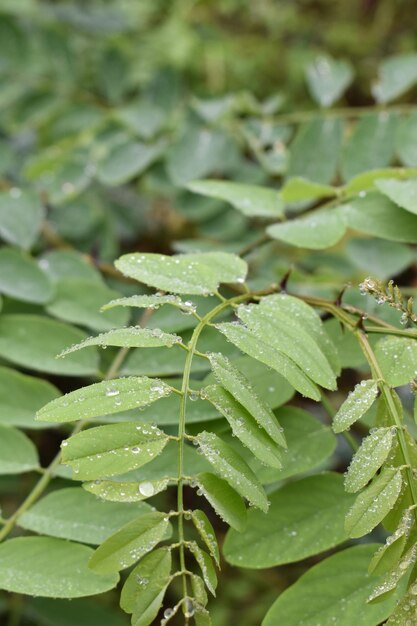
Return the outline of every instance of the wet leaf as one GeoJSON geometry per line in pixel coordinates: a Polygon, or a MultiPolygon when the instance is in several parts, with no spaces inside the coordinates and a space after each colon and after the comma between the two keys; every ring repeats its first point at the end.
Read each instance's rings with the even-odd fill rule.
{"type": "Polygon", "coordinates": [[[132,565],[153,549],[166,535],[169,528],[169,523],[168,519],[164,513],[156,512],[149,512],[131,521],[110,537],[96,549],[89,562],[89,566],[96,572],[101,573],[110,573],[124,569],[132,565]]]}
{"type": "Polygon", "coordinates": [[[350,392],[336,414],[333,421],[333,428],[334,432],[338,433],[348,429],[354,423],[361,418],[364,413],[373,405],[378,393],[378,386],[376,381],[370,379],[363,381],[355,386],[354,390],[350,392]]]}
{"type": "Polygon", "coordinates": [[[196,481],[200,492],[206,498],[220,518],[232,527],[239,531],[243,530],[246,524],[247,513],[243,501],[236,491],[223,479],[211,473],[201,473],[196,476],[196,481]]]}
{"type": "Polygon", "coordinates": [[[89,429],[72,436],[62,443],[62,462],[70,466],[78,479],[85,480],[93,480],[124,473],[142,466],[151,461],[162,452],[169,439],[167,435],[153,425],[139,424],[135,422],[126,422],[117,424],[107,425],[89,429]]]}
{"type": "Polygon", "coordinates": [[[137,502],[149,498],[166,489],[169,483],[169,478],[152,480],[145,480],[138,482],[112,481],[106,480],[95,481],[83,484],[84,489],[104,500],[112,502],[137,502]]]}
{"type": "Polygon", "coordinates": [[[287,484],[270,495],[270,508],[267,515],[251,509],[248,514],[248,524],[243,532],[229,531],[223,549],[226,560],[235,566],[259,569],[298,561],[319,553],[346,541],[348,535],[344,527],[345,516],[353,501],[352,495],[345,492],[343,486],[343,477],[335,473],[327,473],[309,477],[287,484]]]}
{"type": "Polygon", "coordinates": [[[187,184],[187,188],[192,192],[226,201],[244,214],[251,217],[280,217],[283,213],[283,203],[279,193],[275,189],[220,180],[197,180],[187,184]]]}
{"type": "Polygon", "coordinates": [[[171,393],[171,388],[160,380],[143,377],[128,377],[97,383],[74,391],[54,400],[37,412],[37,419],[42,421],[59,422],[68,422],[121,412],[125,410],[143,407],[171,393]]]}
{"type": "Polygon", "coordinates": [[[0,475],[17,474],[31,471],[39,467],[38,455],[36,447],[32,442],[25,434],[14,428],[0,425],[0,475]]]}
{"type": "Polygon", "coordinates": [[[275,626],[280,623],[290,626],[299,626],[305,624],[328,626],[335,624],[339,626],[376,626],[385,620],[391,613],[397,600],[393,598],[379,604],[371,605],[365,602],[377,579],[368,575],[367,570],[368,562],[377,544],[368,544],[349,548],[327,558],[314,566],[299,578],[297,582],[283,592],[269,610],[263,621],[261,626],[275,626]]]}
{"type": "Polygon", "coordinates": [[[270,237],[298,247],[309,249],[325,249],[333,246],[342,238],[346,230],[346,226],[342,214],[334,209],[330,210],[326,210],[314,212],[304,217],[272,225],[267,228],[267,232],[270,237]]]}
{"type": "Polygon", "coordinates": [[[393,507],[400,494],[402,485],[402,480],[401,471],[395,468],[385,468],[363,492],[356,498],[355,502],[346,517],[346,530],[351,538],[357,538],[367,534],[373,530],[385,517],[393,507]]]}
{"type": "Polygon", "coordinates": [[[252,387],[248,379],[234,366],[232,362],[220,353],[211,353],[207,355],[209,359],[215,378],[235,399],[241,405],[253,416],[256,421],[274,441],[284,447],[286,446],[285,438],[277,420],[269,405],[260,397],[252,387]]]}
{"type": "Polygon", "coordinates": [[[266,464],[277,468],[281,468],[281,456],[278,446],[258,424],[252,415],[241,405],[237,402],[229,392],[219,385],[211,385],[201,390],[201,397],[212,403],[216,408],[228,421],[232,429],[233,435],[237,437],[255,456],[266,464]]]}
{"type": "Polygon", "coordinates": [[[88,566],[88,562],[94,551],[89,547],[60,539],[41,537],[19,537],[4,542],[0,547],[0,557],[2,564],[0,571],[0,588],[7,591],[35,596],[58,598],[74,598],[99,594],[115,587],[119,578],[118,574],[100,575],[92,571],[88,566]]]}
{"type": "Polygon", "coordinates": [[[222,441],[218,436],[213,433],[204,431],[198,434],[196,439],[203,455],[213,467],[214,471],[222,478],[226,480],[239,494],[247,499],[252,505],[257,507],[266,512],[268,509],[268,502],[265,493],[261,484],[253,472],[241,456],[233,449],[222,441]]]}
{"type": "Polygon", "coordinates": [[[19,519],[18,525],[22,528],[38,533],[95,545],[99,544],[129,521],[137,517],[141,508],[143,513],[149,512],[149,507],[144,504],[134,508],[122,504],[106,503],[101,501],[78,487],[71,487],[54,491],[45,496],[26,511],[19,519]]]}
{"type": "Polygon", "coordinates": [[[158,329],[141,328],[134,326],[124,328],[116,329],[89,338],[78,344],[76,344],[63,351],[59,356],[63,357],[71,353],[93,345],[137,348],[148,348],[163,346],[170,347],[181,342],[181,337],[177,335],[166,333],[158,329]]]}
{"type": "Polygon", "coordinates": [[[208,548],[211,555],[214,559],[217,565],[219,566],[220,557],[218,545],[215,532],[209,520],[204,512],[198,509],[192,510],[192,520],[200,536],[203,540],[208,548]]]}
{"type": "Polygon", "coordinates": [[[190,254],[167,256],[159,254],[128,254],[117,260],[115,266],[124,274],[157,289],[180,294],[197,294],[206,295],[216,291],[220,283],[243,283],[247,273],[247,263],[235,255],[222,252],[207,252],[209,253],[190,254]]]}

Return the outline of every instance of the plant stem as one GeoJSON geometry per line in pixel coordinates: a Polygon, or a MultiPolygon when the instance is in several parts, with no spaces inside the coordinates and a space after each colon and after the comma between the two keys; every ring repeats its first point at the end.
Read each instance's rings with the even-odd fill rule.
{"type": "MultiPolygon", "coordinates": [[[[193,357],[196,353],[197,343],[201,333],[206,325],[225,309],[238,303],[251,298],[253,294],[249,293],[245,293],[228,300],[223,301],[202,318],[195,328],[188,345],[188,352],[185,363],[181,389],[182,395],[180,405],[179,415],[178,438],[179,442],[178,449],[178,468],[177,507],[179,515],[178,524],[179,555],[181,570],[186,570],[185,560],[184,535],[184,514],[183,491],[184,469],[184,454],[186,433],[185,429],[186,423],[186,407],[188,395],[190,389],[189,384],[193,357]]],[[[187,579],[184,574],[182,577],[184,599],[188,594],[187,579]]]]}
{"type": "MultiPolygon", "coordinates": [[[[311,304],[322,308],[330,312],[338,319],[347,326],[350,331],[355,335],[368,362],[372,373],[373,378],[377,381],[381,394],[384,399],[393,423],[397,428],[397,438],[406,469],[407,482],[412,500],[414,505],[417,505],[417,488],[414,478],[411,460],[406,439],[404,432],[405,428],[400,414],[397,408],[392,389],[386,381],[367,336],[367,329],[362,329],[358,326],[357,321],[352,319],[349,314],[343,310],[334,303],[318,298],[311,297],[301,298],[311,304]]],[[[416,511],[416,521],[417,519],[417,509],[416,511]]]]}
{"type": "MultiPolygon", "coordinates": [[[[405,427],[395,401],[392,388],[387,384],[378,362],[366,335],[362,330],[356,329],[354,332],[369,363],[374,378],[377,380],[379,388],[386,404],[388,411],[397,429],[397,438],[406,469],[407,482],[414,505],[417,505],[417,488],[413,474],[412,464],[404,431],[405,427]]],[[[416,520],[417,518],[417,510],[416,512],[416,520]]]]}

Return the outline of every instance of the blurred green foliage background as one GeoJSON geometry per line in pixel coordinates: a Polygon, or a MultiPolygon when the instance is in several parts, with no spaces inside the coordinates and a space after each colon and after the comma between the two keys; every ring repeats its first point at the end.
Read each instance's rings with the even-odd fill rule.
{"type": "MultiPolygon", "coordinates": [[[[131,286],[120,283],[110,264],[123,249],[167,252],[218,248],[236,251],[251,245],[255,238],[250,219],[225,204],[183,191],[185,182],[217,173],[238,181],[277,186],[287,172],[293,127],[285,122],[286,114],[318,110],[306,86],[305,67],[323,53],[348,61],[356,77],[338,104],[344,107],[374,106],[371,87],[377,76],[378,66],[389,55],[415,52],[417,34],[408,0],[179,0],[52,1],[34,0],[0,0],[0,189],[3,194],[35,194],[43,215],[24,248],[32,248],[35,257],[47,259],[53,248],[77,255],[77,271],[85,257],[102,272],[110,286],[130,294],[131,286]]],[[[242,626],[256,626],[280,591],[294,581],[315,559],[309,562],[261,572],[240,570],[224,565],[218,598],[212,609],[214,626],[225,626],[233,621],[242,626]]],[[[3,624],[11,626],[26,622],[43,626],[72,626],[86,624],[125,624],[124,616],[102,610],[115,599],[110,593],[107,599],[52,603],[36,599],[26,611],[20,598],[13,599],[15,608],[3,624]]],[[[296,271],[319,284],[321,292],[328,293],[342,280],[363,274],[367,264],[354,249],[349,253],[304,254],[296,271]]],[[[268,247],[255,263],[264,282],[283,274],[290,262],[298,263],[300,252],[281,247],[271,266],[268,247]]],[[[31,482],[5,477],[0,484],[7,508],[13,509],[31,482]]],[[[38,312],[41,301],[22,306],[18,293],[4,303],[6,312],[38,312]]],[[[38,435],[38,442],[46,461],[57,444],[53,435],[38,435]]],[[[378,153],[372,166],[386,166],[393,160],[394,149],[385,159],[378,153]]],[[[398,260],[398,273],[410,266],[415,257],[407,251],[405,261],[398,260]]],[[[415,88],[399,98],[399,105],[410,103],[417,92],[415,88]]],[[[340,181],[332,170],[330,176],[318,174],[320,182],[340,181]]],[[[409,166],[417,166],[416,154],[404,162],[409,166]]],[[[310,167],[308,163],[297,166],[297,175],[310,167]]],[[[404,258],[404,248],[397,250],[399,259],[404,258]]],[[[386,248],[380,248],[380,259],[385,257],[386,248]]]]}

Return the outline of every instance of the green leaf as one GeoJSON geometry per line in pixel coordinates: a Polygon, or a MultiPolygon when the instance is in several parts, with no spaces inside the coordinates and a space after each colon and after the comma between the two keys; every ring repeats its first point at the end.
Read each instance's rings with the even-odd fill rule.
{"type": "Polygon", "coordinates": [[[336,375],[340,375],[340,365],[336,345],[331,339],[325,328],[319,315],[312,307],[296,297],[283,293],[263,298],[261,302],[262,306],[269,310],[271,304],[271,312],[276,316],[278,307],[279,314],[285,317],[288,324],[293,324],[295,318],[302,324],[305,330],[315,341],[327,359],[333,370],[336,375]]]}
{"type": "Polygon", "coordinates": [[[91,281],[95,281],[102,284],[103,280],[101,274],[94,266],[91,260],[89,262],[84,255],[74,250],[50,250],[43,254],[39,262],[39,264],[42,268],[50,277],[53,283],[65,278],[73,278],[74,276],[91,281]]]}
{"type": "Polygon", "coordinates": [[[149,508],[145,503],[133,508],[127,505],[103,502],[78,487],[72,487],[55,491],[45,496],[26,511],[18,520],[18,525],[22,528],[38,533],[95,545],[99,544],[115,532],[123,525],[138,516],[141,507],[143,513],[149,512],[149,508]]]}
{"type": "Polygon", "coordinates": [[[396,140],[396,151],[402,163],[409,167],[413,167],[417,166],[417,112],[411,112],[409,116],[402,116],[398,129],[396,140]]]}
{"type": "Polygon", "coordinates": [[[262,485],[242,457],[213,433],[203,431],[197,435],[196,440],[204,456],[213,467],[214,471],[222,478],[226,480],[240,495],[244,497],[253,505],[265,512],[268,510],[268,502],[264,491],[262,485]]]}
{"type": "Polygon", "coordinates": [[[392,443],[396,430],[390,427],[384,428],[373,429],[370,435],[363,440],[359,449],[355,454],[345,476],[345,488],[349,493],[354,493],[365,487],[384,463],[388,456],[391,449],[392,443]]]}
{"type": "Polygon", "coordinates": [[[242,531],[245,527],[247,514],[246,509],[242,500],[235,490],[224,480],[211,473],[202,473],[197,475],[195,479],[201,494],[205,497],[222,520],[238,531],[242,531]]]}
{"type": "Polygon", "coordinates": [[[192,520],[200,536],[208,548],[211,555],[214,559],[217,565],[219,566],[220,560],[219,547],[216,538],[215,532],[209,520],[204,512],[198,509],[194,509],[191,514],[192,520]]]}
{"type": "Polygon", "coordinates": [[[153,591],[149,589],[149,595],[148,593],[142,597],[138,603],[138,608],[132,613],[132,626],[150,626],[157,615],[164,599],[165,589],[164,589],[158,593],[158,595],[154,596],[153,591]]]}
{"type": "Polygon", "coordinates": [[[373,530],[385,517],[393,507],[400,494],[402,485],[402,480],[401,471],[395,468],[385,468],[361,494],[356,499],[352,507],[347,514],[345,526],[350,537],[357,538],[367,534],[373,530]]]}
{"type": "Polygon", "coordinates": [[[39,467],[38,457],[36,448],[30,439],[17,429],[7,426],[0,425],[0,475],[14,474],[18,474],[30,471],[39,467]]]}
{"type": "Polygon", "coordinates": [[[116,114],[118,119],[137,135],[145,139],[150,139],[166,124],[166,113],[162,106],[158,106],[154,101],[144,99],[139,101],[135,99],[133,103],[127,106],[117,110],[116,114]]]}
{"type": "Polygon", "coordinates": [[[47,275],[29,255],[17,249],[9,247],[3,247],[0,251],[0,293],[22,301],[40,304],[47,302],[51,297],[53,292],[52,285],[47,275]]]}
{"type": "Polygon", "coordinates": [[[319,400],[321,396],[319,391],[315,385],[294,362],[294,361],[271,345],[269,340],[264,342],[250,330],[241,324],[229,323],[223,323],[221,324],[216,324],[216,328],[231,342],[245,353],[277,371],[298,391],[303,395],[316,400],[319,400]]]}
{"type": "Polygon", "coordinates": [[[187,189],[195,193],[226,201],[244,214],[250,217],[280,217],[283,213],[283,203],[279,193],[275,189],[258,186],[219,180],[197,180],[187,184],[187,189]]]}
{"type": "Polygon", "coordinates": [[[10,592],[38,596],[57,598],[74,598],[99,594],[115,587],[119,578],[117,574],[113,574],[104,576],[98,575],[88,567],[88,562],[93,552],[89,547],[60,539],[41,537],[19,537],[4,542],[0,547],[0,558],[2,565],[0,569],[0,588],[10,592]]]}
{"type": "Polygon", "coordinates": [[[130,314],[123,310],[117,310],[104,313],[99,312],[103,305],[113,298],[117,297],[118,293],[95,280],[80,278],[70,278],[66,277],[57,282],[55,296],[46,308],[50,314],[65,321],[75,323],[96,330],[106,330],[126,324],[130,314]]]}
{"type": "Polygon", "coordinates": [[[0,367],[0,423],[7,425],[34,429],[46,427],[35,420],[35,415],[38,410],[47,403],[57,398],[60,394],[59,390],[49,382],[41,379],[25,375],[6,367],[0,367]]]}
{"type": "Polygon", "coordinates": [[[345,222],[341,213],[334,209],[330,210],[316,211],[304,217],[287,221],[269,226],[266,231],[270,237],[298,247],[309,249],[324,249],[334,246],[343,236],[346,230],[345,222]]]}
{"type": "Polygon", "coordinates": [[[191,302],[188,301],[184,302],[178,296],[170,295],[172,294],[166,295],[154,294],[156,295],[137,295],[113,300],[102,306],[102,310],[107,310],[117,306],[121,306],[156,309],[165,304],[169,304],[179,309],[183,312],[191,314],[195,309],[195,305],[191,302]]]}
{"type": "Polygon", "coordinates": [[[377,342],[375,350],[375,354],[384,376],[384,379],[391,385],[395,387],[407,384],[416,377],[417,364],[417,343],[415,339],[403,337],[391,337],[387,336],[377,342]]]}
{"type": "Polygon", "coordinates": [[[42,421],[59,422],[65,422],[91,418],[120,412],[130,409],[143,407],[171,393],[171,388],[161,380],[144,377],[128,377],[97,383],[78,389],[52,401],[37,412],[37,419],[42,421]]]}
{"type": "Polygon", "coordinates": [[[220,169],[227,172],[228,168],[236,162],[236,148],[234,143],[224,131],[189,125],[172,147],[169,152],[166,164],[169,177],[175,185],[185,185],[190,181],[205,177],[220,169]]]}
{"type": "Polygon", "coordinates": [[[415,515],[414,510],[407,508],[404,512],[397,528],[393,534],[388,537],[384,545],[380,546],[371,559],[369,566],[369,572],[378,575],[383,574],[390,570],[397,565],[403,552],[415,521],[415,515]]]}
{"type": "Polygon", "coordinates": [[[414,566],[417,560],[417,544],[414,544],[393,568],[393,569],[386,574],[380,582],[373,590],[368,598],[368,602],[380,601],[380,599],[389,595],[396,589],[400,581],[405,575],[410,573],[410,569],[414,566]]]}
{"type": "Polygon", "coordinates": [[[267,467],[257,461],[251,461],[250,465],[263,484],[275,483],[286,478],[309,471],[320,465],[331,456],[336,446],[336,438],[329,428],[320,422],[305,411],[292,406],[286,406],[278,410],[277,415],[283,427],[288,444],[288,448],[282,452],[282,468],[278,470],[267,467]]]}
{"type": "Polygon", "coordinates": [[[360,197],[364,196],[364,192],[375,190],[375,185],[376,181],[383,178],[402,179],[409,177],[415,177],[417,174],[417,169],[411,168],[388,167],[386,168],[374,169],[360,173],[346,183],[342,190],[346,195],[361,194],[360,197]]]}
{"type": "Polygon", "coordinates": [[[375,184],[379,191],[389,198],[394,203],[404,209],[414,214],[417,214],[417,179],[402,180],[390,179],[380,179],[375,182],[375,184]]]}
{"type": "Polygon", "coordinates": [[[169,439],[167,435],[153,425],[139,424],[135,422],[127,422],[123,423],[95,427],[74,435],[62,443],[62,462],[71,466],[76,477],[82,480],[89,480],[103,478],[128,471],[142,466],[149,462],[163,450],[169,439]]]}
{"type": "Polygon", "coordinates": [[[140,328],[136,326],[122,328],[115,329],[105,333],[102,333],[97,336],[91,337],[78,344],[74,345],[67,349],[58,356],[62,357],[74,352],[92,345],[125,347],[134,348],[148,348],[164,346],[170,347],[183,341],[180,336],[164,332],[159,329],[140,328]]]}
{"type": "Polygon", "coordinates": [[[154,511],[143,515],[129,522],[97,548],[90,560],[89,565],[95,572],[104,573],[109,573],[124,569],[132,565],[153,549],[166,535],[169,528],[169,524],[168,517],[163,513],[154,511]]]}
{"type": "Polygon", "coordinates": [[[410,607],[415,607],[415,597],[417,589],[415,583],[410,589],[400,600],[392,613],[386,623],[386,626],[403,626],[404,624],[407,626],[407,621],[413,626],[413,621],[410,621],[410,617],[414,618],[414,624],[415,622],[416,613],[410,615],[410,607]]]}
{"type": "Polygon", "coordinates": [[[57,361],[55,357],[69,345],[81,341],[87,337],[82,331],[69,325],[48,318],[35,315],[17,314],[1,315],[0,322],[0,356],[13,363],[26,368],[56,375],[79,376],[89,376],[96,375],[98,370],[98,355],[96,350],[92,348],[76,355],[72,355],[64,361],[57,361]]]}
{"type": "Polygon", "coordinates": [[[155,143],[149,145],[144,143],[131,141],[115,146],[113,150],[100,161],[97,166],[97,177],[99,181],[106,185],[115,186],[124,184],[141,174],[151,165],[162,156],[166,149],[167,145],[165,140],[160,140],[155,143]]]}
{"type": "Polygon", "coordinates": [[[137,502],[153,496],[165,490],[170,482],[168,478],[153,480],[145,480],[138,482],[106,481],[108,480],[96,481],[83,484],[84,489],[104,500],[112,502],[137,502]]]}
{"type": "Polygon", "coordinates": [[[361,418],[364,413],[373,405],[378,393],[378,386],[376,381],[370,379],[362,381],[356,385],[353,391],[349,392],[347,398],[343,403],[336,414],[333,421],[333,428],[334,432],[338,433],[348,429],[354,423],[361,418]]]}
{"type": "Polygon", "coordinates": [[[378,80],[372,88],[372,92],[378,103],[387,103],[395,99],[410,89],[417,81],[417,54],[410,53],[393,56],[383,60],[378,69],[378,80]]]}
{"type": "Polygon", "coordinates": [[[206,295],[216,291],[220,283],[243,283],[247,273],[247,263],[233,254],[221,252],[207,252],[209,253],[190,254],[169,256],[149,253],[142,254],[136,253],[123,256],[115,262],[116,267],[125,275],[129,277],[161,290],[182,294],[197,294],[206,295]]]}
{"type": "Polygon", "coordinates": [[[209,612],[205,609],[201,607],[200,607],[195,610],[194,614],[194,618],[196,626],[212,626],[212,623],[211,618],[209,612]]]}
{"type": "Polygon", "coordinates": [[[217,586],[217,578],[214,566],[213,565],[211,557],[203,550],[201,549],[195,541],[191,541],[188,545],[190,551],[194,556],[201,570],[204,581],[207,587],[214,597],[216,595],[215,591],[217,586]]]}
{"type": "Polygon", "coordinates": [[[289,483],[270,495],[270,508],[267,516],[253,510],[249,511],[247,528],[240,534],[233,530],[229,531],[223,549],[226,560],[233,565],[259,569],[299,561],[308,557],[325,551],[347,540],[348,536],[344,528],[344,518],[354,498],[345,492],[343,486],[343,477],[335,473],[326,473],[301,479],[296,482],[289,483]]]}
{"type": "Polygon", "coordinates": [[[275,626],[280,623],[289,626],[298,626],[302,624],[328,626],[335,624],[339,626],[377,626],[389,616],[395,606],[396,598],[374,605],[367,604],[366,600],[377,579],[370,577],[367,572],[367,564],[377,544],[369,544],[352,547],[337,553],[316,564],[300,577],[297,582],[285,590],[278,598],[269,610],[263,621],[261,626],[275,626]]]}
{"type": "Polygon", "coordinates": [[[153,601],[167,585],[170,575],[172,562],[171,551],[166,548],[159,548],[143,557],[139,563],[132,571],[127,578],[122,590],[120,598],[120,607],[127,613],[139,613],[141,608],[144,613],[152,603],[153,605],[153,601]]]}
{"type": "Polygon", "coordinates": [[[192,592],[197,604],[199,604],[201,607],[205,607],[208,603],[208,597],[205,588],[204,582],[200,576],[193,574],[191,577],[191,584],[192,592]]]}
{"type": "Polygon", "coordinates": [[[288,178],[297,177],[303,177],[318,183],[327,183],[331,181],[335,174],[341,144],[343,127],[342,122],[337,119],[317,118],[311,121],[301,125],[294,140],[290,146],[290,159],[288,171],[288,178]]]}
{"type": "Polygon", "coordinates": [[[411,265],[414,259],[412,250],[404,244],[388,241],[382,239],[358,238],[350,237],[346,247],[346,256],[353,265],[369,275],[385,280],[402,272],[411,265]]]}
{"type": "Polygon", "coordinates": [[[44,210],[39,200],[35,195],[24,192],[17,188],[12,188],[9,192],[0,192],[0,236],[8,242],[19,246],[26,249],[31,248],[39,233],[44,216],[44,210]]]}
{"type": "Polygon", "coordinates": [[[340,98],[351,83],[353,79],[353,71],[350,63],[342,60],[336,60],[326,55],[321,55],[306,67],[306,78],[310,93],[316,102],[323,107],[329,107],[340,98]]]}
{"type": "Polygon", "coordinates": [[[259,396],[258,396],[248,380],[232,363],[232,362],[220,353],[209,352],[208,357],[216,380],[252,415],[256,421],[268,434],[274,441],[284,447],[286,446],[285,437],[283,436],[282,429],[268,404],[259,396]]]}
{"type": "Polygon", "coordinates": [[[212,403],[216,408],[228,421],[232,429],[233,434],[259,459],[268,465],[277,468],[281,468],[281,456],[277,445],[264,430],[260,428],[257,422],[251,414],[241,405],[237,402],[229,392],[219,385],[211,385],[201,390],[201,397],[212,403]]]}
{"type": "Polygon", "coordinates": [[[281,299],[271,296],[263,299],[259,305],[239,305],[237,312],[238,316],[257,338],[291,359],[313,381],[328,389],[336,389],[335,375],[327,359],[324,355],[314,336],[310,334],[309,329],[304,329],[297,320],[289,316],[286,310],[281,310],[281,299]]]}
{"type": "Polygon", "coordinates": [[[324,198],[336,196],[338,192],[334,187],[317,183],[302,177],[295,177],[287,180],[280,191],[280,195],[283,201],[286,203],[298,202],[308,200],[316,200],[320,198],[324,198]]]}
{"type": "Polygon", "coordinates": [[[343,147],[341,165],[342,174],[345,180],[349,179],[364,171],[384,167],[389,165],[394,155],[394,147],[397,119],[396,115],[385,112],[379,113],[372,113],[362,116],[356,125],[351,135],[345,143],[343,147]]]}
{"type": "Polygon", "coordinates": [[[367,194],[355,199],[344,205],[341,209],[349,227],[362,232],[391,241],[395,241],[413,243],[417,243],[417,217],[409,212],[402,209],[396,205],[383,195],[376,192],[369,192],[367,194]]]}

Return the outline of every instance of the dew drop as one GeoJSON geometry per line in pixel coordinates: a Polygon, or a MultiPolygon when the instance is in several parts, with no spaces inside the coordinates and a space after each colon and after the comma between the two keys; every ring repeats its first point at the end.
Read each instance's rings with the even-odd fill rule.
{"type": "Polygon", "coordinates": [[[155,494],[155,489],[152,483],[148,481],[146,481],[139,484],[139,493],[145,497],[150,497],[155,494]]]}
{"type": "Polygon", "coordinates": [[[120,392],[116,389],[112,389],[110,388],[106,390],[105,394],[107,397],[111,397],[118,396],[120,392]]]}

